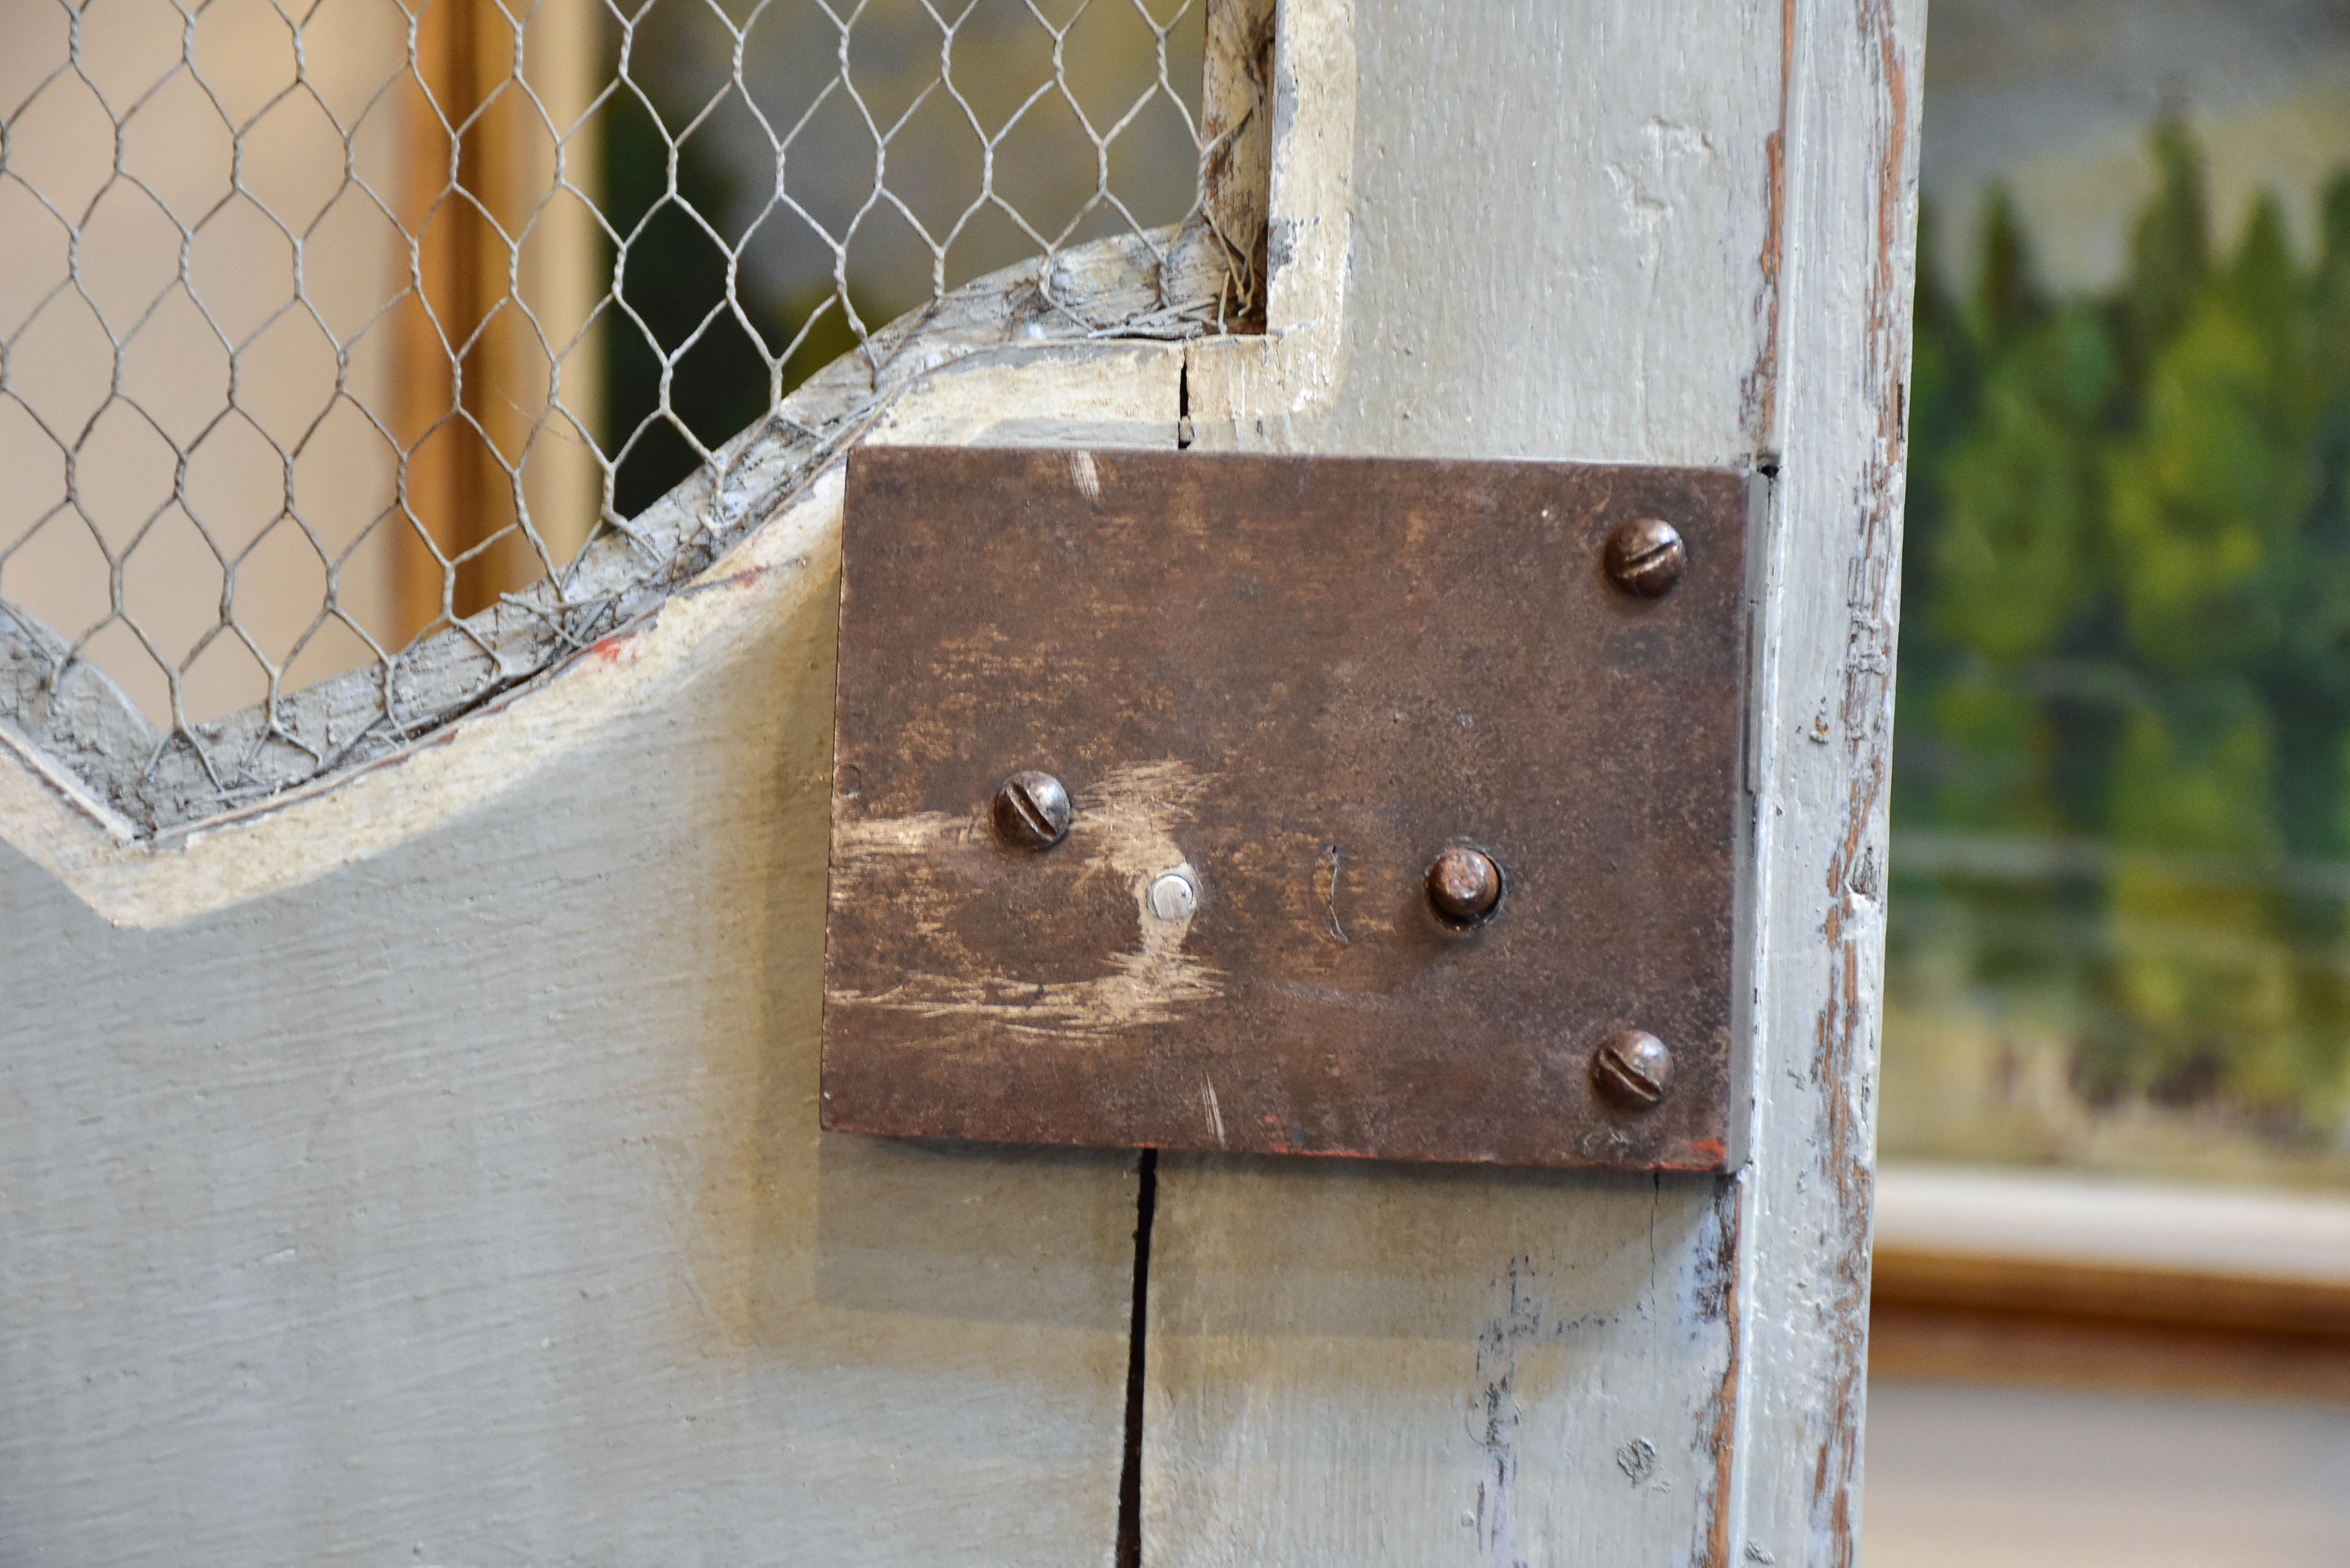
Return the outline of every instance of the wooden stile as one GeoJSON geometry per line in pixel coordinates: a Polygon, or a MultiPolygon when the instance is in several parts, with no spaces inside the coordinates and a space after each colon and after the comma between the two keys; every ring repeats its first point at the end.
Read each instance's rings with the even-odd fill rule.
{"type": "MultiPolygon", "coordinates": [[[[840,471],[834,465],[658,612],[393,760],[230,825],[151,845],[112,837],[52,776],[0,764],[0,1376],[14,1396],[0,1430],[0,1559],[98,1563],[1111,1563],[1118,1553],[1139,1187],[1132,1156],[913,1144],[817,1132],[816,1095],[840,471]]],[[[1740,940],[1755,1076],[1749,1165],[1737,1175],[1624,1176],[1167,1155],[1155,1170],[1130,1544],[1145,1564],[1849,1563],[1857,1540],[1876,1039],[1923,0],[1425,5],[1410,0],[1286,0],[1272,60],[1264,334],[1186,343],[956,341],[875,420],[868,441],[1564,459],[1754,469],[1772,482],[1753,611],[1753,834],[1740,940]]]]}

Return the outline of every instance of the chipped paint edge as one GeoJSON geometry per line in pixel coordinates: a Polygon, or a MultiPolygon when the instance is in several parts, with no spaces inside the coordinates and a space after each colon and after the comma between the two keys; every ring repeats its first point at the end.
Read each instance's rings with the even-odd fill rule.
{"type": "Polygon", "coordinates": [[[1330,400],[1343,381],[1357,79],[1354,0],[1279,0],[1276,26],[1266,330],[1262,336],[1196,340],[1186,348],[1185,385],[1194,441],[1207,449],[1284,450],[1289,422],[1330,400]]]}
{"type": "Polygon", "coordinates": [[[1773,191],[1782,257],[1771,300],[1770,387],[1756,410],[1762,438],[1784,452],[1773,486],[1762,666],[1757,672],[1754,964],[1756,1025],[1752,1142],[1760,1157],[1740,1178],[1740,1355],[1733,1374],[1735,1463],[1720,1549],[1747,1563],[1851,1568],[1859,1552],[1877,1054],[1881,1023],[1884,904],[1917,201],[1918,138],[1927,0],[1785,0],[1784,86],[1773,191]],[[1810,729],[1814,713],[1837,718],[1833,733],[1810,729]]]}
{"type": "MultiPolygon", "coordinates": [[[[120,927],[157,928],[298,885],[401,844],[525,782],[548,759],[600,722],[691,675],[704,649],[831,588],[837,566],[844,455],[836,457],[724,556],[642,618],[400,753],[184,834],[143,841],[118,814],[18,741],[0,749],[0,839],[43,867],[101,917],[120,927]]],[[[1279,0],[1269,221],[1273,232],[1266,333],[1180,343],[1122,341],[989,348],[931,369],[859,440],[889,444],[1133,444],[1162,424],[1154,405],[1190,389],[1195,418],[1291,418],[1332,397],[1343,380],[1342,332],[1353,160],[1355,79],[1353,0],[1279,0]]]]}

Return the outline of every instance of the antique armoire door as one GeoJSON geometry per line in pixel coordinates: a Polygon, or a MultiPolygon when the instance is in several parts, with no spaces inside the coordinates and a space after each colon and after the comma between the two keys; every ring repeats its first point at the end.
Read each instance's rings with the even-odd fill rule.
{"type": "Polygon", "coordinates": [[[1271,58],[1267,323],[1261,335],[1029,339],[994,318],[951,324],[865,427],[862,441],[1701,465],[1759,474],[1739,934],[1752,1091],[1748,1161],[1731,1175],[1625,1174],[906,1142],[819,1131],[817,1095],[842,462],[788,489],[725,556],[595,647],[373,765],[177,835],[125,834],[23,734],[0,767],[0,1560],[30,1564],[1284,1564],[1848,1563],[1857,1540],[1877,1010],[1924,0],[1281,0],[1271,58]]]}

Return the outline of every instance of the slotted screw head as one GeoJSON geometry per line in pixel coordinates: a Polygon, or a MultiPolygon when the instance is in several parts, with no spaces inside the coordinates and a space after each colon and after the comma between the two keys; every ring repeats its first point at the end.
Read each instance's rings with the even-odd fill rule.
{"type": "Polygon", "coordinates": [[[1428,897],[1436,912],[1451,921],[1466,924],[1484,919],[1495,909],[1502,891],[1502,874],[1496,863],[1482,851],[1457,845],[1440,853],[1427,872],[1428,897]]]}
{"type": "Polygon", "coordinates": [[[1074,815],[1069,798],[1060,781],[1048,773],[1025,769],[1006,778],[997,790],[993,805],[993,816],[999,835],[1010,845],[1037,850],[1050,849],[1066,836],[1074,815]]]}
{"type": "Polygon", "coordinates": [[[1625,1030],[1610,1035],[1596,1047],[1592,1061],[1591,1075],[1595,1085],[1609,1099],[1627,1110],[1645,1111],[1659,1104],[1670,1091],[1673,1068],[1671,1053],[1659,1038],[1642,1030],[1625,1030]]]}
{"type": "Polygon", "coordinates": [[[1682,576],[1688,556],[1680,535],[1669,524],[1657,518],[1641,518],[1624,524],[1610,535],[1605,549],[1605,565],[1610,578],[1623,590],[1640,597],[1658,597],[1669,592],[1682,576]]]}

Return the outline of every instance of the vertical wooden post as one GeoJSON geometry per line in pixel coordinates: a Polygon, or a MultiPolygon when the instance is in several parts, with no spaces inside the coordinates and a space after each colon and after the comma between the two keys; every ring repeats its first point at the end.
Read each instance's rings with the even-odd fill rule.
{"type": "Polygon", "coordinates": [[[1234,323],[1263,320],[1264,310],[1265,239],[1270,193],[1275,10],[1274,0],[1207,0],[1201,130],[1206,151],[1201,168],[1201,202],[1206,217],[1235,258],[1234,286],[1229,305],[1234,323]]]}
{"type": "MultiPolygon", "coordinates": [[[[1742,1564],[1849,1563],[1856,1538],[1872,1100],[1920,55],[1923,0],[1652,0],[1453,7],[1357,0],[1351,12],[1357,99],[1345,321],[1333,383],[1274,403],[1216,368],[1237,350],[1203,345],[1187,379],[1198,445],[1755,467],[1778,479],[1755,545],[1756,702],[1747,922],[1755,1061],[1754,1162],[1735,1179],[1643,1179],[1162,1158],[1153,1227],[1143,1440],[1144,1561],[1173,1568],[1259,1561],[1428,1566],[1599,1561],[1742,1564]]],[[[1337,7],[1284,5],[1275,125],[1300,116],[1326,36],[1306,36],[1337,7]]],[[[1274,219],[1272,331],[1293,334],[1281,267],[1307,231],[1274,219]]]]}
{"type": "Polygon", "coordinates": [[[475,49],[479,14],[495,0],[421,0],[413,15],[412,67],[423,97],[411,98],[400,220],[411,243],[411,298],[400,314],[396,432],[404,448],[400,494],[407,525],[397,529],[394,646],[401,646],[443,618],[462,616],[458,561],[484,540],[483,453],[466,421],[461,376],[463,347],[484,315],[480,261],[484,221],[464,196],[466,169],[461,130],[482,98],[475,49]]]}
{"type": "MultiPolygon", "coordinates": [[[[595,213],[604,193],[602,120],[588,117],[612,65],[606,31],[610,18],[601,0],[538,0],[526,29],[524,73],[549,124],[536,129],[525,143],[530,200],[537,206],[520,255],[520,296],[536,325],[518,319],[515,384],[536,392],[521,406],[538,411],[524,473],[525,493],[534,528],[557,568],[574,559],[603,519],[608,483],[597,442],[602,439],[605,355],[597,313],[612,283],[611,256],[595,213]]],[[[537,562],[519,561],[517,568],[535,577],[537,562]]]]}
{"type": "Polygon", "coordinates": [[[1777,464],[1770,576],[1761,586],[1763,665],[1758,673],[1756,893],[1757,1161],[1740,1191],[1743,1233],[1739,1493],[1742,1534],[1788,1563],[1849,1565],[1858,1540],[1895,665],[1914,275],[1925,0],[1808,0],[1784,17],[1779,127],[1771,142],[1772,250],[1769,356],[1755,366],[1758,459],[1777,464]]]}
{"type": "Polygon", "coordinates": [[[601,185],[595,129],[575,126],[592,99],[600,57],[594,8],[581,0],[509,9],[509,0],[422,0],[414,16],[415,94],[406,141],[401,221],[413,241],[412,302],[400,313],[397,430],[409,447],[402,495],[412,523],[400,530],[396,560],[399,639],[403,643],[447,617],[461,618],[568,561],[593,529],[602,509],[604,477],[592,441],[601,358],[586,327],[608,275],[590,211],[583,198],[556,191],[558,177],[592,199],[601,185]],[[547,551],[545,558],[519,525],[525,514],[547,551]]]}

